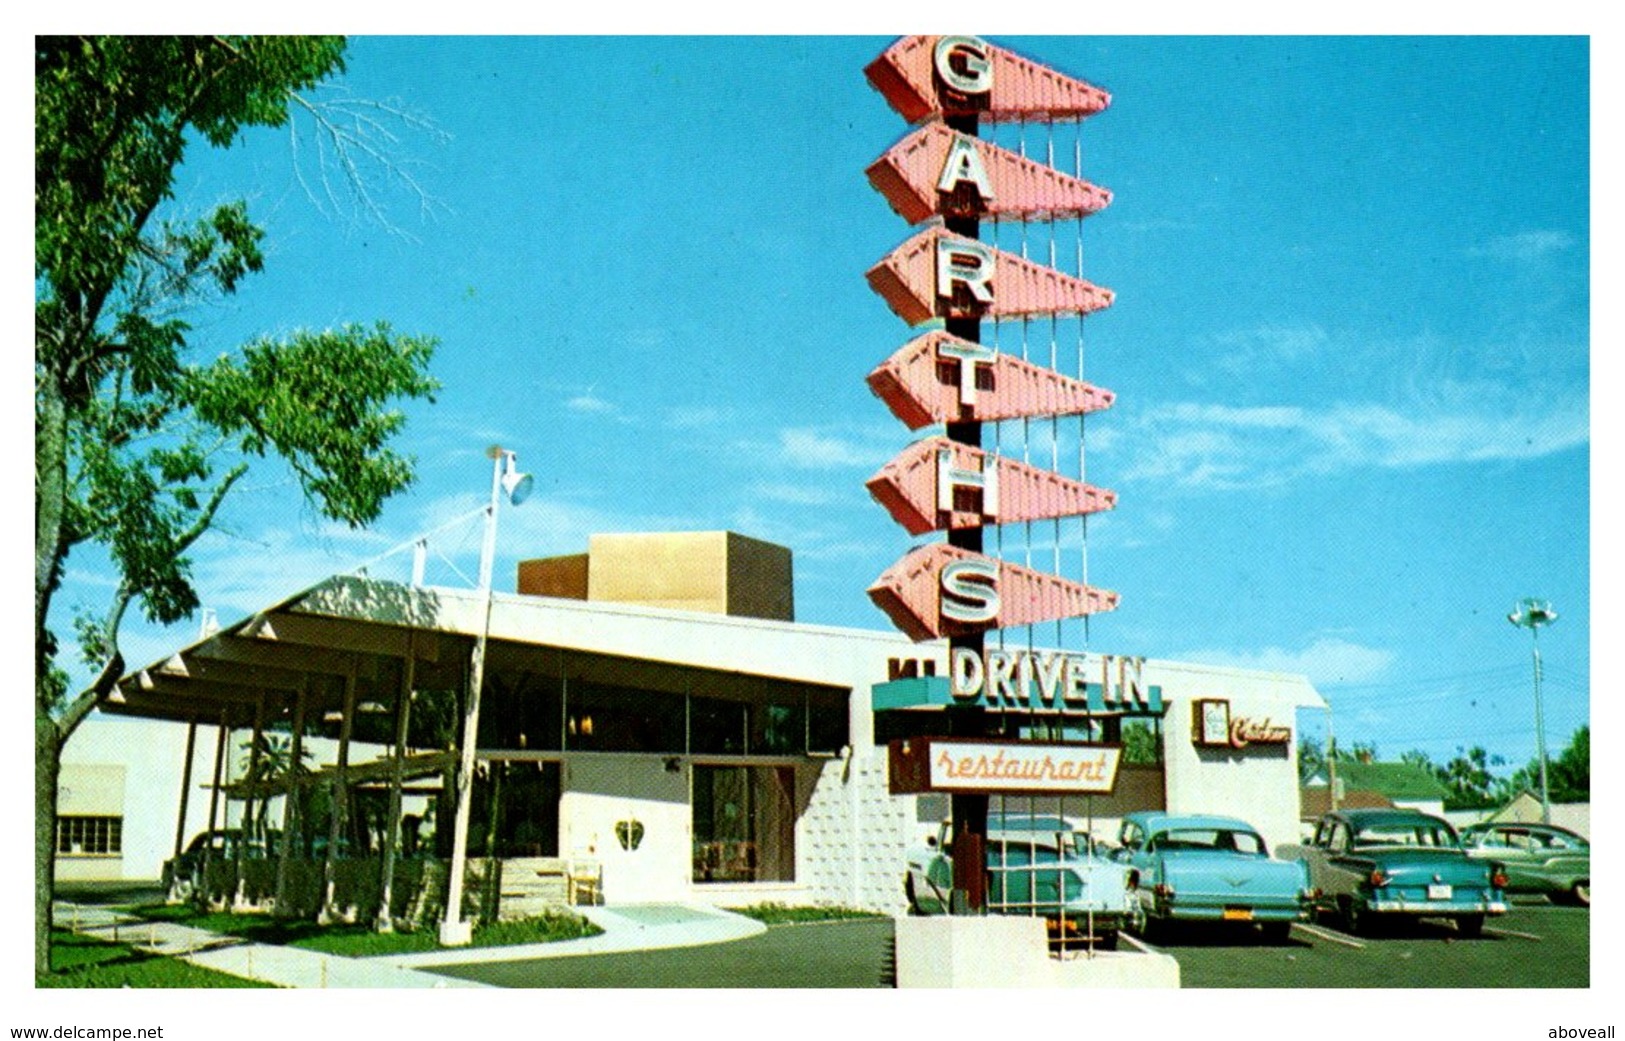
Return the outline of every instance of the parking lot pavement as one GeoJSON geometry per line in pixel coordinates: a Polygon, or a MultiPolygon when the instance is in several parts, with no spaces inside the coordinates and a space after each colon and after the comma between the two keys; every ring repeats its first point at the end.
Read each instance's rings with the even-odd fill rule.
{"type": "Polygon", "coordinates": [[[872,988],[893,986],[891,956],[894,931],[892,919],[856,919],[768,927],[764,933],[749,938],[676,950],[653,950],[528,961],[492,962],[436,968],[430,971],[455,978],[506,987],[587,988],[872,988]]]}
{"type": "MultiPolygon", "coordinates": [[[[1589,910],[1535,904],[1516,906],[1509,915],[1494,921],[1479,939],[1460,939],[1446,922],[1401,923],[1378,937],[1350,936],[1334,921],[1294,928],[1287,943],[1271,946],[1252,933],[1181,929],[1156,947],[1178,960],[1185,988],[1580,988],[1589,987],[1589,910]]],[[[541,961],[490,963],[434,969],[436,973],[503,987],[597,988],[870,988],[894,985],[892,920],[860,920],[770,927],[762,936],[683,950],[594,955],[541,961]]]]}
{"type": "Polygon", "coordinates": [[[1288,944],[1268,946],[1251,936],[1194,929],[1182,930],[1159,948],[1179,960],[1184,988],[1306,987],[1391,988],[1584,988],[1590,986],[1589,910],[1533,904],[1515,906],[1509,914],[1492,922],[1479,939],[1460,939],[1450,924],[1430,921],[1396,923],[1375,936],[1351,936],[1334,920],[1294,928],[1288,944]]]}

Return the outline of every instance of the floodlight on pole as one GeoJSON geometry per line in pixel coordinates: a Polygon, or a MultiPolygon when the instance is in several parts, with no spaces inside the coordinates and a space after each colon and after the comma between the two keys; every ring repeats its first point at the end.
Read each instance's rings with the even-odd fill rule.
{"type": "Polygon", "coordinates": [[[1520,599],[1513,612],[1506,616],[1513,625],[1530,630],[1533,644],[1533,686],[1542,814],[1542,823],[1551,824],[1547,752],[1544,731],[1541,687],[1542,665],[1538,642],[1538,627],[1556,622],[1558,615],[1546,600],[1534,598],[1520,599]]]}
{"type": "Polygon", "coordinates": [[[532,476],[518,471],[515,452],[494,444],[485,453],[493,462],[492,481],[479,569],[478,587],[483,599],[481,626],[472,654],[460,749],[460,759],[456,782],[456,801],[452,858],[449,870],[447,898],[440,930],[440,943],[446,946],[462,946],[471,943],[472,923],[462,919],[462,902],[471,810],[472,782],[479,722],[480,700],[488,646],[492,603],[492,586],[498,514],[503,497],[516,507],[529,496],[534,484],[532,476]]]}

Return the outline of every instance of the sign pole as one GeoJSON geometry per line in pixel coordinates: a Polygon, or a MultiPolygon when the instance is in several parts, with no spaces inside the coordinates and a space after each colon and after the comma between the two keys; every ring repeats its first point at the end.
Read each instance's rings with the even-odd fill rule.
{"type": "MultiPolygon", "coordinates": [[[[985,794],[955,794],[950,797],[954,842],[952,853],[954,886],[951,903],[962,902],[966,913],[983,913],[987,903],[987,869],[985,848],[990,797],[985,794]]],[[[955,706],[948,710],[948,729],[951,736],[972,738],[989,736],[987,711],[981,706],[955,706]]],[[[982,443],[982,423],[978,420],[945,423],[948,440],[980,450],[982,443]]],[[[981,321],[978,316],[945,318],[945,331],[970,343],[981,343],[981,321]]],[[[948,545],[980,554],[984,546],[983,527],[974,526],[949,530],[948,545]]],[[[981,220],[973,213],[945,216],[944,227],[949,233],[978,240],[981,220]]],[[[956,649],[964,648],[981,657],[985,643],[984,632],[977,632],[949,637],[950,662],[956,649]]],[[[973,112],[945,117],[948,128],[973,138],[979,135],[979,116],[973,112]]]]}

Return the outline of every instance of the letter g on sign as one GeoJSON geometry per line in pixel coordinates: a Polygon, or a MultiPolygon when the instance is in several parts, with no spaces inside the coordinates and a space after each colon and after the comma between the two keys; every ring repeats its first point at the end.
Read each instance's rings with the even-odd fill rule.
{"type": "Polygon", "coordinates": [[[968,94],[981,94],[990,91],[993,85],[993,69],[985,42],[974,36],[944,36],[938,42],[934,51],[934,66],[943,82],[953,89],[968,94]]]}

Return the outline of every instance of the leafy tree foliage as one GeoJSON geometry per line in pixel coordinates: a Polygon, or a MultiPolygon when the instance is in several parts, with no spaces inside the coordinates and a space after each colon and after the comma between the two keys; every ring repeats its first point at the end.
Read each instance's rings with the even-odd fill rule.
{"type": "MultiPolygon", "coordinates": [[[[1589,725],[1583,725],[1572,735],[1568,744],[1561,752],[1548,760],[1547,780],[1551,801],[1560,803],[1590,801],[1589,750],[1589,725]]],[[[1538,757],[1515,772],[1508,783],[1508,795],[1514,795],[1525,788],[1538,796],[1540,790],[1540,771],[1538,757]]]]}
{"type": "Polygon", "coordinates": [[[396,401],[432,397],[437,385],[427,372],[433,341],[391,332],[387,325],[355,326],[256,341],[235,351],[217,347],[212,361],[194,361],[187,312],[238,289],[244,277],[263,268],[263,233],[241,201],[225,203],[193,221],[166,217],[176,171],[189,145],[229,146],[246,127],[283,125],[301,92],[343,69],[342,37],[40,37],[36,39],[36,968],[47,970],[56,786],[61,746],[122,675],[119,628],[132,605],[155,623],[177,622],[198,607],[188,553],[252,462],[271,455],[285,461],[317,512],[352,525],[364,524],[413,479],[412,461],[389,447],[404,422],[396,401]],[[69,554],[88,543],[104,548],[116,571],[116,585],[107,603],[74,612],[77,643],[97,677],[88,689],[70,698],[58,657],[54,602],[69,554]]]}
{"type": "Polygon", "coordinates": [[[1149,724],[1139,721],[1128,721],[1123,724],[1121,731],[1121,738],[1123,745],[1123,761],[1127,763],[1142,764],[1154,764],[1161,761],[1161,751],[1157,734],[1149,724]]]}

